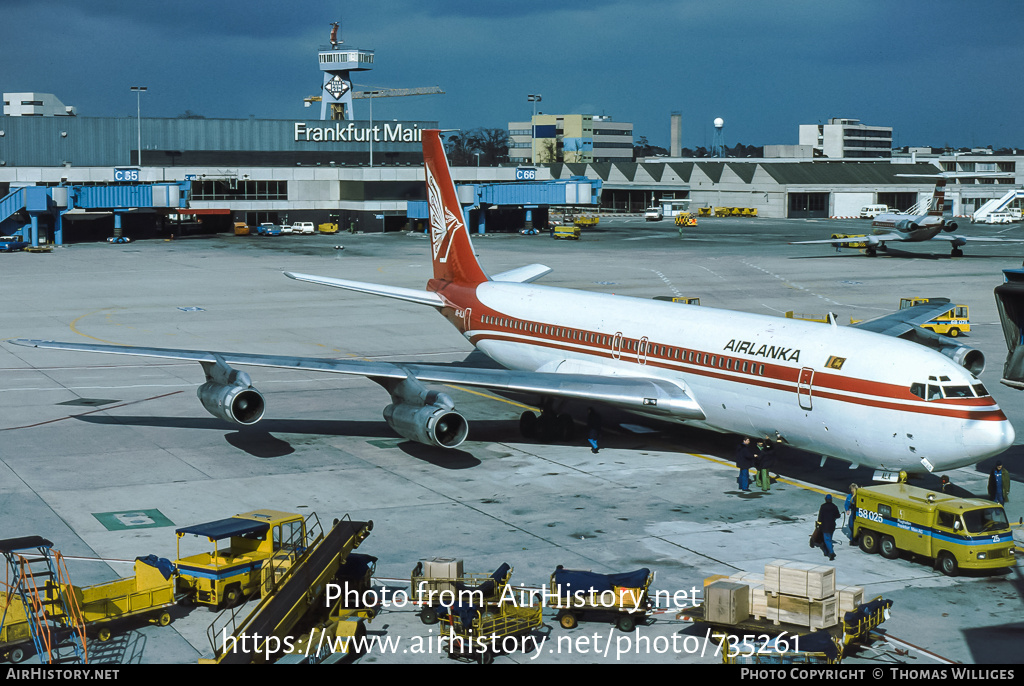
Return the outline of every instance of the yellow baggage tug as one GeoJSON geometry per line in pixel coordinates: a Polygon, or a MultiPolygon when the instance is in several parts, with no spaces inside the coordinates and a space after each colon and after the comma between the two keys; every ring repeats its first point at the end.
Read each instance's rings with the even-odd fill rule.
{"type": "Polygon", "coordinates": [[[275,569],[288,567],[305,551],[307,538],[306,522],[302,515],[271,510],[258,510],[215,521],[177,529],[177,592],[189,596],[195,603],[214,607],[237,605],[260,589],[264,564],[273,557],[275,569]],[[215,546],[212,552],[181,557],[181,545],[183,537],[188,534],[204,537],[215,546]],[[224,539],[230,539],[227,547],[219,547],[224,539]]]}

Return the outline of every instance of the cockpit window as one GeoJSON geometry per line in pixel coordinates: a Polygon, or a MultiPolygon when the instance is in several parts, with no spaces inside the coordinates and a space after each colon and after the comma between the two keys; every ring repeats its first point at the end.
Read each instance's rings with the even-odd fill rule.
{"type": "Polygon", "coordinates": [[[911,383],[910,392],[917,397],[930,401],[946,398],[961,398],[984,397],[989,394],[982,384],[961,385],[951,384],[934,384],[935,377],[929,377],[934,383],[911,383]]]}

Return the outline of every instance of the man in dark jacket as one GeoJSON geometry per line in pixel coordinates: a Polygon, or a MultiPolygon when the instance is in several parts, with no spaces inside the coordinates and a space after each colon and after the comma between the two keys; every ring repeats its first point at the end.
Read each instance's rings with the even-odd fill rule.
{"type": "Polygon", "coordinates": [[[995,464],[995,466],[990,475],[988,483],[988,489],[989,499],[1000,504],[1004,504],[1009,500],[1010,480],[1009,474],[1005,470],[1001,461],[995,464]]]}
{"type": "Polygon", "coordinates": [[[824,554],[831,560],[835,559],[832,536],[836,528],[836,521],[840,515],[839,510],[833,502],[831,495],[826,495],[824,504],[819,508],[817,519],[822,537],[822,546],[824,554]]]}
{"type": "Polygon", "coordinates": [[[754,451],[749,437],[743,437],[741,444],[737,447],[736,454],[736,462],[739,469],[738,484],[740,489],[745,492],[749,492],[749,469],[753,465],[754,451]]]}

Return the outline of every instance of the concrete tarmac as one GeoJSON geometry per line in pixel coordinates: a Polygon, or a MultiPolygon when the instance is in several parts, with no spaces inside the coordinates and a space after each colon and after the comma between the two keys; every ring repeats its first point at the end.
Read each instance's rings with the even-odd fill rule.
{"type": "MultiPolygon", "coordinates": [[[[827,561],[806,543],[824,493],[845,494],[849,483],[869,484],[872,472],[782,447],[770,493],[739,493],[732,460],[737,438],[608,413],[600,454],[593,455],[583,441],[548,446],[520,438],[517,421],[527,402],[456,387],[445,388],[470,423],[470,439],[457,450],[433,449],[398,438],[381,419],[388,394],[368,379],[287,370],[247,369],[267,399],[267,418],[251,428],[232,426],[207,414],[194,394],[204,375],[199,364],[26,348],[3,343],[0,353],[0,538],[41,534],[67,557],[73,582],[88,585],[130,575],[135,556],[176,557],[174,529],[260,508],[317,514],[324,524],[345,514],[375,524],[359,552],[375,555],[380,585],[398,591],[419,559],[438,556],[462,557],[467,571],[489,572],[508,561],[515,586],[542,587],[556,566],[616,573],[647,567],[657,573],[652,588],[675,598],[634,634],[624,634],[601,620],[566,631],[547,610],[541,650],[500,655],[496,663],[720,663],[704,627],[675,617],[709,575],[761,571],[770,560],[827,561]]],[[[393,233],[269,238],[220,236],[125,244],[74,244],[47,254],[2,254],[0,337],[431,363],[480,363],[467,342],[431,308],[296,282],[281,275],[293,271],[422,289],[430,271],[426,236],[393,233]]],[[[1020,267],[1024,243],[967,245],[963,258],[950,258],[947,243],[898,245],[874,258],[824,245],[792,246],[787,242],[866,231],[866,221],[741,219],[704,219],[680,235],[671,221],[605,220],[577,242],[508,233],[473,238],[482,263],[491,274],[538,261],[555,269],[538,283],[642,297],[695,295],[706,306],[770,314],[835,312],[842,324],[895,311],[902,296],[944,296],[971,307],[972,331],[962,341],[983,350],[988,361],[982,380],[1017,427],[1018,442],[1001,457],[1014,478],[1008,514],[1014,523],[1024,514],[1024,395],[999,384],[1005,348],[992,293],[1005,268],[1020,267]]],[[[835,562],[837,583],[865,586],[867,597],[883,596],[895,602],[885,632],[917,647],[900,656],[888,649],[862,651],[849,662],[935,666],[942,659],[974,664],[1018,663],[1024,581],[1017,566],[1006,574],[948,577],[910,558],[888,561],[841,544],[835,562]]],[[[178,607],[170,627],[130,625],[106,643],[92,642],[92,662],[115,664],[191,663],[212,651],[206,631],[215,614],[178,607]]],[[[424,626],[412,606],[390,607],[369,624],[370,636],[391,640],[361,658],[364,663],[453,663],[437,646],[438,626],[424,626]]],[[[950,473],[955,488],[982,497],[993,459],[950,473]]],[[[1020,225],[1002,227],[965,226],[963,234],[1024,238],[1020,225]]],[[[936,475],[919,481],[934,488],[936,475]]]]}

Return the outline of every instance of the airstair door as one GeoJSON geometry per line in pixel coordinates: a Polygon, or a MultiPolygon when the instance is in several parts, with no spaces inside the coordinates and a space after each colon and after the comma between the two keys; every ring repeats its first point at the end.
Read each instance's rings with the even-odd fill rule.
{"type": "Polygon", "coordinates": [[[814,373],[814,369],[805,367],[800,370],[797,388],[798,401],[801,408],[807,410],[812,410],[812,385],[814,373]]]}

